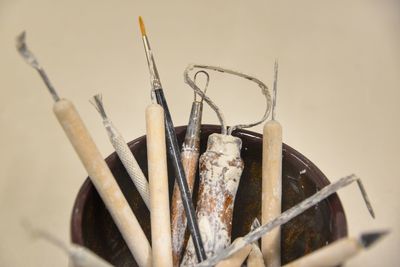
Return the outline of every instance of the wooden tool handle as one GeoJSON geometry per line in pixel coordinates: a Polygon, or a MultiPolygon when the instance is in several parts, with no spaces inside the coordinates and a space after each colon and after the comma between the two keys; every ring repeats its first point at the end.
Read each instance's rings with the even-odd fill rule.
{"type": "MultiPolygon", "coordinates": [[[[199,196],[197,206],[197,218],[199,223],[200,231],[207,257],[211,256],[228,246],[231,241],[231,234],[233,210],[234,202],[242,171],[244,166],[240,155],[241,139],[229,135],[213,134],[209,137],[207,150],[200,158],[199,162],[200,178],[199,196]]],[[[191,241],[190,239],[182,264],[189,266],[196,263],[193,257],[194,253],[191,241]]]]}
{"type": "Polygon", "coordinates": [[[337,266],[344,262],[358,253],[362,249],[358,241],[352,238],[344,238],[337,241],[305,256],[285,265],[284,267],[328,267],[337,266]]]}
{"type": "Polygon", "coordinates": [[[163,107],[165,115],[165,125],[167,140],[168,149],[168,153],[169,159],[172,164],[173,169],[175,176],[177,182],[180,190],[183,207],[184,207],[188,225],[195,248],[197,258],[201,261],[206,260],[206,255],[201,237],[198,223],[195,217],[195,210],[192,201],[191,195],[185,173],[182,163],[180,155],[178,143],[175,131],[172,120],[165,97],[162,88],[154,90],[154,92],[158,103],[163,107]]]}
{"type": "MultiPolygon", "coordinates": [[[[260,223],[265,224],[267,223],[281,214],[281,206],[282,184],[281,178],[282,172],[282,128],[278,121],[272,120],[265,124],[263,134],[263,148],[262,171],[262,219],[260,223]]],[[[267,267],[280,267],[280,228],[278,227],[268,234],[262,237],[261,242],[261,248],[264,258],[267,267]]]]}
{"type": "MultiPolygon", "coordinates": [[[[171,216],[172,220],[171,224],[172,232],[172,240],[173,262],[173,266],[179,266],[181,256],[184,245],[184,240],[186,229],[187,221],[184,208],[183,209],[181,194],[176,180],[175,182],[172,199],[172,211],[171,216]]],[[[181,153],[182,162],[185,172],[190,192],[193,192],[193,188],[195,180],[198,160],[199,156],[199,152],[195,150],[183,150],[181,153]]]]}
{"type": "Polygon", "coordinates": [[[252,248],[249,254],[247,261],[247,267],[263,267],[265,266],[262,253],[260,249],[255,243],[251,244],[252,248]]]}
{"type": "MultiPolygon", "coordinates": [[[[249,244],[247,245],[231,256],[224,260],[219,262],[216,266],[217,267],[241,267],[243,263],[249,255],[250,252],[252,248],[252,246],[253,245],[249,244]]],[[[237,238],[233,243],[237,242],[241,242],[241,239],[243,238],[237,238]]]]}
{"type": "Polygon", "coordinates": [[[148,165],[149,185],[150,190],[151,222],[152,244],[153,253],[152,258],[153,267],[166,266],[172,266],[171,230],[170,225],[169,199],[168,184],[167,158],[165,137],[164,116],[164,110],[159,104],[150,104],[146,110],[146,133],[148,165]]]}
{"type": "Polygon", "coordinates": [[[151,247],[144,233],[130,207],[123,195],[111,172],[100,153],[90,135],[73,104],[69,100],[61,99],[54,104],[53,110],[58,120],[88,173],[90,178],[97,190],[135,259],[139,266],[151,266],[151,247]]]}

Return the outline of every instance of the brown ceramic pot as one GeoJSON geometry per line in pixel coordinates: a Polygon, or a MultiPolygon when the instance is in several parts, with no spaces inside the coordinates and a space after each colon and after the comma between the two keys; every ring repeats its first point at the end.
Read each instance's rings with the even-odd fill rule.
{"type": "MultiPolygon", "coordinates": [[[[137,266],[127,247],[90,180],[87,178],[77,196],[73,209],[71,223],[71,234],[72,242],[86,246],[111,263],[116,266],[137,266]]],[[[306,211],[283,226],[282,231],[282,265],[317,249],[335,240],[347,235],[347,226],[344,211],[338,196],[334,194],[324,201],[306,211]]],[[[251,224],[256,216],[260,219],[261,195],[262,134],[256,133],[244,130],[239,130],[232,134],[239,137],[243,140],[241,155],[245,164],[234,206],[232,238],[242,236],[248,232],[251,224]]],[[[328,180],[322,172],[310,161],[294,149],[284,144],[282,173],[283,185],[283,210],[290,208],[328,184],[328,180]]],[[[149,212],[115,152],[114,152],[105,160],[109,166],[145,233],[150,241],[150,219],[149,212]]],[[[135,157],[147,177],[146,137],[143,136],[132,141],[128,144],[135,157]]],[[[215,125],[203,125],[201,135],[201,154],[205,151],[208,136],[212,133],[220,132],[220,127],[215,125]]],[[[185,126],[175,127],[179,143],[182,144],[186,130],[185,126]]],[[[172,169],[169,165],[169,177],[173,177],[172,169]]],[[[172,192],[173,180],[170,180],[170,192],[172,192]]],[[[198,178],[195,187],[195,193],[198,186],[198,178]]]]}

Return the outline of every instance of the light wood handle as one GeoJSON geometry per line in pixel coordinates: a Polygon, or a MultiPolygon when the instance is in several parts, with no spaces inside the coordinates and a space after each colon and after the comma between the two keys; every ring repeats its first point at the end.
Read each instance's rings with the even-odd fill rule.
{"type": "Polygon", "coordinates": [[[305,256],[285,265],[284,267],[330,267],[337,266],[344,262],[358,253],[361,249],[359,242],[353,238],[344,238],[337,241],[305,256]]]}
{"type": "Polygon", "coordinates": [[[153,251],[152,258],[154,267],[172,267],[171,225],[170,219],[169,202],[168,181],[167,160],[165,134],[164,117],[164,110],[159,104],[150,104],[146,110],[146,132],[148,167],[150,195],[151,217],[152,245],[153,251]]]}
{"type": "Polygon", "coordinates": [[[247,262],[247,267],[264,267],[265,265],[263,258],[262,251],[261,253],[259,246],[253,243],[252,245],[252,249],[248,257],[247,262]]]}
{"type": "MultiPolygon", "coordinates": [[[[262,170],[262,224],[265,224],[280,215],[281,211],[282,181],[282,128],[278,121],[272,120],[265,124],[263,132],[263,147],[262,170]]],[[[261,242],[261,248],[265,263],[267,267],[280,267],[280,227],[277,227],[268,234],[262,237],[261,242]]]]}
{"type": "MultiPolygon", "coordinates": [[[[241,267],[243,262],[245,261],[249,254],[252,248],[252,246],[253,245],[249,244],[247,245],[231,256],[224,260],[219,262],[216,266],[217,267],[241,267]]],[[[240,240],[243,238],[237,238],[233,243],[237,242],[241,242],[240,240]]]]}
{"type": "Polygon", "coordinates": [[[61,99],[54,104],[53,110],[56,116],[89,175],[90,178],[111,215],[136,261],[139,266],[151,266],[151,247],[144,233],[130,207],[113,176],[85,126],[73,104],[69,100],[61,99]]]}

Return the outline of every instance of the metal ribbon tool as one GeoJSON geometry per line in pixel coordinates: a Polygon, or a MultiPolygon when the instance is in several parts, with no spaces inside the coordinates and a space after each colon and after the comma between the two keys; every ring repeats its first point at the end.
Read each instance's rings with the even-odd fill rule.
{"type": "MultiPolygon", "coordinates": [[[[215,133],[210,135],[208,139],[207,150],[200,158],[199,162],[200,178],[200,183],[196,214],[204,247],[207,257],[211,257],[230,245],[231,240],[232,218],[235,198],[240,179],[244,166],[243,161],[240,156],[242,142],[240,138],[231,135],[233,130],[251,127],[259,124],[266,120],[271,110],[271,98],[267,86],[259,80],[251,76],[223,68],[203,65],[189,65],[184,73],[185,82],[210,105],[216,113],[221,123],[222,128],[221,134],[215,133]],[[196,68],[212,70],[234,75],[250,80],[258,84],[266,100],[266,109],[261,119],[253,123],[243,124],[227,127],[223,114],[210,98],[205,95],[190,78],[189,72],[196,68]]],[[[190,239],[182,262],[182,266],[197,264],[196,263],[195,253],[192,241],[190,239]]]]}

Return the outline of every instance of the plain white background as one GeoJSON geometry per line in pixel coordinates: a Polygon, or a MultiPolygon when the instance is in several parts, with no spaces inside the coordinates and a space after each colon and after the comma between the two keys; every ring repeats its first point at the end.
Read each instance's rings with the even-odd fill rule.
{"type": "MultiPolygon", "coordinates": [[[[23,30],[27,30],[29,43],[61,95],[73,100],[104,156],[113,151],[97,113],[87,100],[96,93],[102,93],[108,113],[128,141],[145,133],[144,109],[150,103],[148,72],[136,18],[143,15],[175,124],[182,125],[187,123],[192,95],[190,88],[184,84],[182,73],[188,63],[198,63],[223,66],[254,75],[272,86],[274,58],[279,58],[280,68],[277,117],[283,125],[285,141],[311,159],[332,181],[353,172],[362,177],[378,217],[371,220],[355,185],[345,189],[339,193],[346,211],[350,235],[356,235],[364,230],[391,229],[391,234],[370,250],[349,261],[346,266],[397,266],[400,258],[399,173],[399,152],[400,44],[400,2],[393,0],[318,1],[314,0],[290,1],[99,1],[0,0],[0,198],[0,265],[5,266],[66,266],[67,258],[60,250],[42,241],[31,241],[20,225],[20,221],[25,218],[69,241],[69,221],[74,198],[86,175],[84,170],[52,113],[52,101],[38,75],[23,62],[15,50],[15,37],[23,30]]],[[[261,116],[263,104],[259,91],[254,85],[227,76],[213,75],[208,94],[221,106],[230,124],[249,121],[261,116]]],[[[210,109],[205,108],[203,123],[217,123],[216,117],[210,109]]]]}

